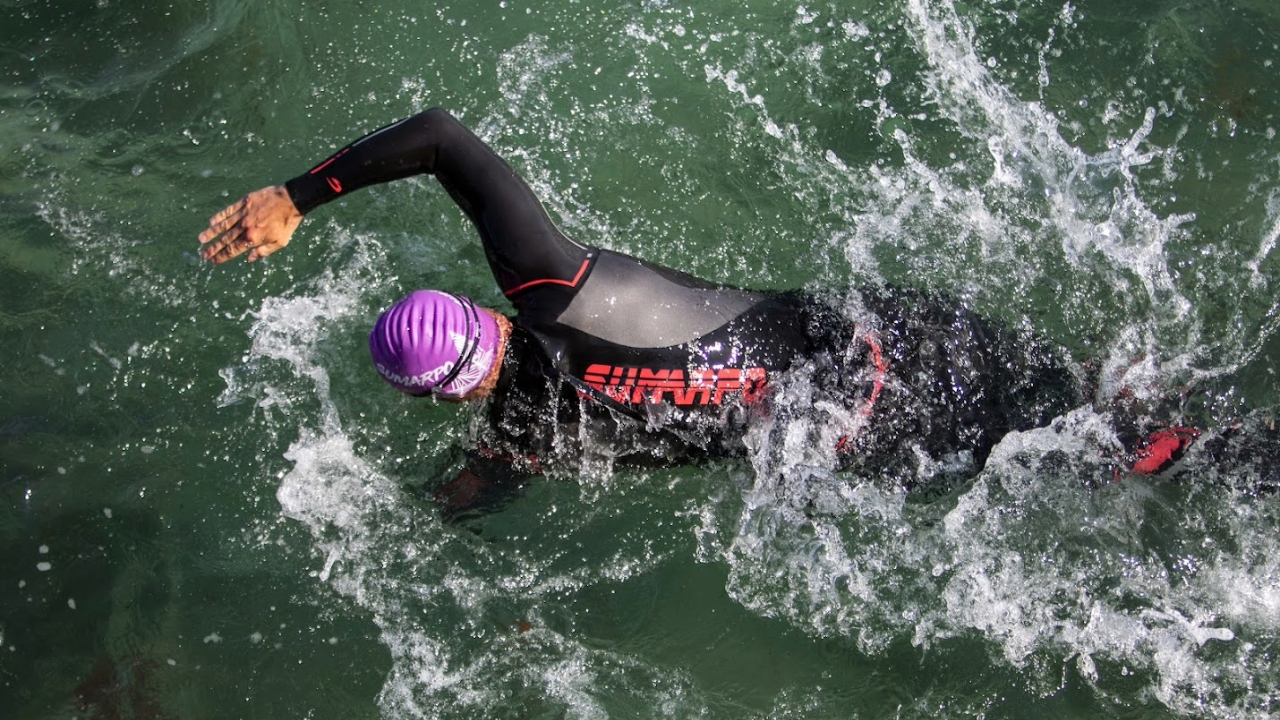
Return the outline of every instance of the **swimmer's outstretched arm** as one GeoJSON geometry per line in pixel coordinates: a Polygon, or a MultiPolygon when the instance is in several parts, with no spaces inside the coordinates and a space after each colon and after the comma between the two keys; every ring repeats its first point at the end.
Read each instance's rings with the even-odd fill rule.
{"type": "Polygon", "coordinates": [[[286,245],[301,216],[321,205],[360,188],[420,174],[433,174],[473,223],[481,237],[494,275],[504,293],[547,278],[575,277],[592,250],[567,239],[552,222],[530,188],[494,151],[445,110],[433,109],[380,129],[355,141],[309,171],[280,186],[262,189],[215,215],[199,239],[206,244],[203,256],[218,264],[248,251],[250,260],[264,257],[286,245]]]}

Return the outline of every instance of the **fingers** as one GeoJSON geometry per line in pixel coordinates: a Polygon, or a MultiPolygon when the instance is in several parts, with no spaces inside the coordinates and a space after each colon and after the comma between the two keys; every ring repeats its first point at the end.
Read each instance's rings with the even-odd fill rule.
{"type": "Polygon", "coordinates": [[[208,243],[201,251],[202,258],[216,264],[222,264],[248,251],[248,260],[252,262],[267,256],[283,248],[288,244],[292,232],[292,228],[279,228],[251,225],[249,219],[243,218],[217,239],[208,243]]]}
{"type": "Polygon", "coordinates": [[[246,196],[220,211],[211,218],[210,223],[211,225],[221,221],[232,215],[240,213],[246,204],[247,196],[246,196]]]}
{"type": "Polygon", "coordinates": [[[252,242],[243,227],[233,231],[216,242],[206,246],[201,253],[204,259],[215,264],[222,264],[242,254],[252,248],[252,242]]]}
{"type": "Polygon", "coordinates": [[[249,236],[248,209],[249,196],[225,208],[210,218],[208,227],[200,234],[198,240],[206,246],[201,249],[201,257],[215,264],[223,264],[250,249],[253,244],[249,236]]]}
{"type": "Polygon", "coordinates": [[[210,219],[208,228],[199,235],[199,241],[203,244],[212,240],[232,227],[244,217],[245,213],[246,198],[241,200],[225,208],[210,219]]]}

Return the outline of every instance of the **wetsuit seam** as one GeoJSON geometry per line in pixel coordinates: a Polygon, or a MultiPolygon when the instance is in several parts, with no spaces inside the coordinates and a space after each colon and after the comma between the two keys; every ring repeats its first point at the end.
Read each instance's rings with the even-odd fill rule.
{"type": "Polygon", "coordinates": [[[583,260],[577,272],[572,280],[567,280],[556,278],[546,278],[529,281],[521,284],[509,290],[504,291],[504,295],[509,297],[529,288],[536,286],[547,284],[551,284],[564,286],[574,289],[578,288],[584,277],[595,256],[591,254],[583,260]]]}

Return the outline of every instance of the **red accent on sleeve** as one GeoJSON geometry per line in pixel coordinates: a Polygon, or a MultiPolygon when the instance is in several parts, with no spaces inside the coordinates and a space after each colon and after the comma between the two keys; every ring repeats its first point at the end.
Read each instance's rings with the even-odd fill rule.
{"type": "Polygon", "coordinates": [[[317,166],[308,172],[310,174],[316,174],[347,152],[351,148],[345,148],[317,166]]]}
{"type": "Polygon", "coordinates": [[[505,291],[503,295],[510,296],[535,285],[546,284],[556,284],[571,287],[576,287],[580,281],[590,263],[591,259],[589,258],[584,260],[580,268],[574,278],[570,281],[559,279],[551,278],[535,280],[524,283],[510,290],[505,291]]]}

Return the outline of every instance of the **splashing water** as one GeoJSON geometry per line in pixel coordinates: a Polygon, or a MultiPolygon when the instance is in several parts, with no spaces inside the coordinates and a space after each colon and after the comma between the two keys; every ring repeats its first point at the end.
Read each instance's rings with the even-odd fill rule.
{"type": "Polygon", "coordinates": [[[216,707],[240,716],[579,717],[1270,717],[1280,696],[1277,503],[1260,489],[1275,481],[1276,240],[1279,232],[1275,12],[1267,3],[1122,7],[1076,2],[908,0],[864,7],[754,1],[692,7],[669,4],[506,3],[253,8],[242,3],[59,7],[12,1],[4,7],[2,262],[8,375],[0,489],[10,494],[0,636],[0,715],[63,715],[79,686],[109,686],[165,709],[216,707]],[[980,475],[939,497],[898,493],[872,471],[833,472],[832,434],[866,419],[809,400],[812,378],[796,373],[742,462],[534,482],[501,512],[445,523],[429,493],[458,470],[474,413],[401,398],[383,388],[363,355],[366,329],[377,309],[415,286],[450,288],[503,308],[472,230],[429,178],[353,194],[267,262],[207,271],[172,239],[253,185],[288,177],[352,136],[433,104],[451,108],[514,163],[570,235],[718,280],[766,289],[804,287],[833,298],[883,282],[945,291],[995,321],[1043,336],[1096,382],[1096,402],[998,444],[980,475]],[[1193,449],[1179,483],[1114,477],[1114,459],[1124,451],[1106,406],[1120,398],[1171,410],[1161,420],[1240,428],[1223,443],[1255,452],[1237,458],[1207,442],[1193,449]]]}
{"type": "MultiPolygon", "coordinates": [[[[1255,533],[1264,510],[1222,488],[1106,484],[1110,456],[1121,447],[1105,415],[1083,407],[1043,429],[1013,434],[998,446],[981,478],[948,499],[921,505],[868,479],[832,474],[823,439],[835,422],[810,405],[797,384],[768,427],[755,430],[750,481],[739,495],[692,503],[698,559],[727,566],[729,597],[755,615],[782,619],[806,633],[850,640],[872,657],[905,640],[925,651],[966,637],[983,637],[993,663],[1018,670],[1033,693],[1054,693],[1072,673],[1103,697],[1126,697],[1137,686],[1174,711],[1228,716],[1264,711],[1277,692],[1269,652],[1274,638],[1272,567],[1220,549],[1249,546],[1248,557],[1267,558],[1280,548],[1255,533]],[[1169,547],[1155,541],[1151,528],[1189,523],[1214,540],[1197,545],[1183,534],[1169,547]],[[1087,490],[1080,478],[1103,478],[1103,488],[1087,490]],[[1187,507],[1217,508],[1198,518],[1187,507]]],[[[984,273],[1010,272],[1034,302],[1037,287],[1054,286],[1058,269],[1141,288],[1141,295],[1114,299],[1136,322],[1122,326],[1104,362],[1103,398],[1134,387],[1153,395],[1177,371],[1213,377],[1237,368],[1195,368],[1203,332],[1167,258],[1169,243],[1184,240],[1195,213],[1156,214],[1141,197],[1140,167],[1176,164],[1179,152],[1150,141],[1160,113],[1147,107],[1138,126],[1092,155],[1062,140],[1060,120],[1037,100],[1024,101],[998,81],[975,47],[974,32],[950,3],[907,2],[905,27],[924,62],[921,75],[931,122],[949,126],[966,158],[940,167],[917,147],[908,115],[883,98],[873,104],[876,127],[901,154],[901,163],[855,170],[794,125],[770,119],[769,103],[739,71],[707,64],[704,80],[729,106],[751,111],[794,192],[844,198],[836,207],[846,226],[832,236],[860,275],[893,280],[903,271],[923,272],[980,304],[1005,297],[1008,289],[967,282],[970,252],[984,258],[984,273]],[[1135,364],[1134,357],[1163,355],[1160,348],[1183,349],[1171,358],[1135,364]],[[1022,262],[1056,242],[1050,261],[1022,262]],[[910,250],[886,265],[885,247],[910,250]]],[[[380,702],[388,714],[427,717],[484,712],[515,704],[551,702],[576,717],[610,717],[602,697],[628,696],[651,684],[676,715],[706,711],[688,678],[669,677],[639,657],[589,647],[547,615],[549,598],[649,571],[676,549],[560,565],[515,546],[485,547],[406,498],[399,484],[360,456],[333,407],[327,373],[311,359],[317,325],[347,318],[361,291],[327,280],[318,296],[264,303],[254,330],[254,355],[288,361],[298,376],[310,379],[323,408],[321,426],[304,430],[285,456],[293,463],[277,494],[286,515],[309,526],[324,564],[318,577],[374,614],[394,663],[380,702]],[[494,629],[495,606],[520,607],[524,630],[494,629]],[[451,622],[481,640],[462,650],[451,622]]],[[[538,115],[574,56],[533,35],[498,64],[513,116],[538,115]]],[[[578,230],[622,239],[630,234],[566,192],[531,159],[538,191],[578,230]]],[[[479,125],[500,137],[511,132],[513,121],[493,115],[479,125]]],[[[628,35],[641,44],[662,43],[657,35],[634,25],[628,35]]],[[[557,144],[576,129],[554,121],[546,139],[557,144]]],[[[610,486],[582,489],[595,502],[611,502],[610,486]]],[[[588,531],[588,523],[559,527],[565,540],[588,531]]],[[[874,84],[883,89],[902,75],[880,70],[874,84]]],[[[654,123],[650,110],[639,110],[639,123],[654,123]]],[[[1065,33],[1072,19],[1067,5],[1060,26],[1065,33]]],[[[1250,343],[1248,330],[1230,343],[1250,343]]]]}

